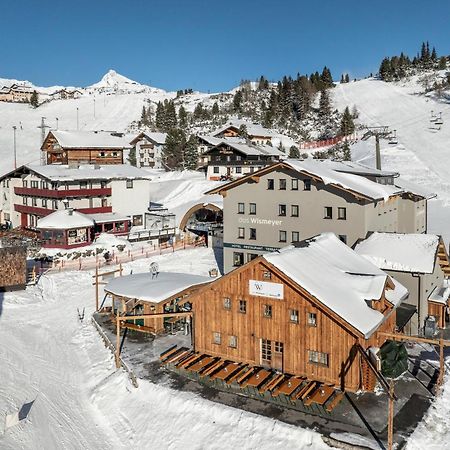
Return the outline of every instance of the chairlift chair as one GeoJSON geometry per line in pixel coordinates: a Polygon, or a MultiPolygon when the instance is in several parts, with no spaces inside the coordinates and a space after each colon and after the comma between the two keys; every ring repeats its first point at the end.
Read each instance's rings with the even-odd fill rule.
{"type": "Polygon", "coordinates": [[[389,137],[389,139],[388,144],[393,145],[397,145],[398,143],[397,135],[396,134],[396,130],[393,130],[393,132],[389,137]]]}
{"type": "Polygon", "coordinates": [[[435,118],[437,119],[434,121],[435,125],[443,125],[442,112],[440,112],[439,115],[440,116],[435,118]]]}

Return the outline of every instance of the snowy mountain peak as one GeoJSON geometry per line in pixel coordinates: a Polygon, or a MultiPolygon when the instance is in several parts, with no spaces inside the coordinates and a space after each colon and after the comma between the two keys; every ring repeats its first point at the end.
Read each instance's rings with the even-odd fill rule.
{"type": "Polygon", "coordinates": [[[136,87],[141,85],[135,81],[128,78],[118,73],[114,70],[110,69],[102,78],[100,81],[88,87],[91,88],[122,88],[126,88],[130,86],[136,87]]]}

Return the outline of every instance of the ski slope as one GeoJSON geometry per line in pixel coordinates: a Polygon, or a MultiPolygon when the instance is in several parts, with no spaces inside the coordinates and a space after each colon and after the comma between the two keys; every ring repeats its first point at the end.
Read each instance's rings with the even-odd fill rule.
{"type": "MultiPolygon", "coordinates": [[[[402,180],[417,185],[420,191],[437,194],[437,198],[429,202],[429,232],[442,234],[448,243],[450,239],[450,231],[447,226],[450,221],[450,104],[419,94],[420,88],[414,80],[408,83],[386,83],[370,78],[355,82],[337,85],[333,90],[334,102],[339,109],[355,105],[359,112],[358,122],[370,126],[386,125],[397,131],[398,145],[391,145],[385,140],[381,142],[382,168],[400,172],[402,180]],[[440,130],[430,122],[431,112],[442,112],[443,124],[440,130]]],[[[375,166],[375,142],[373,137],[367,141],[359,143],[352,148],[352,156],[354,160],[370,166],[375,166]]]]}

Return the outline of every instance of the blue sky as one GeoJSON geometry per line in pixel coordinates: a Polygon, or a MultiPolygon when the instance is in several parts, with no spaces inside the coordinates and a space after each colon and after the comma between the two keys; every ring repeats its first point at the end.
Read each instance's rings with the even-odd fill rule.
{"type": "Polygon", "coordinates": [[[427,2],[415,0],[342,1],[284,0],[230,0],[226,1],[184,0],[1,0],[2,63],[0,67],[0,78],[28,79],[38,85],[51,85],[55,84],[85,86],[97,81],[110,68],[137,81],[170,90],[186,88],[207,91],[227,90],[238,84],[241,79],[255,79],[262,74],[273,81],[286,74],[309,73],[329,65],[336,80],[343,72],[349,72],[352,77],[360,77],[376,71],[382,57],[404,51],[414,56],[424,39],[435,45],[439,54],[450,55],[450,2],[442,0],[427,2]]]}

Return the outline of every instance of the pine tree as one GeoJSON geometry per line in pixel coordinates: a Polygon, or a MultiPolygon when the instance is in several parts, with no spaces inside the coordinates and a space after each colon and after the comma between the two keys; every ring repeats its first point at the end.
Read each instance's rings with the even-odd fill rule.
{"type": "Polygon", "coordinates": [[[181,169],[183,166],[184,151],[186,143],[186,138],[184,133],[181,129],[177,128],[173,128],[168,131],[163,152],[163,161],[167,168],[176,170],[177,169],[181,169]]]}
{"type": "Polygon", "coordinates": [[[342,159],[345,161],[351,161],[351,150],[348,142],[346,141],[345,141],[342,148],[342,159]]]}
{"type": "Polygon", "coordinates": [[[326,88],[334,86],[332,77],[331,72],[329,68],[325,66],[320,77],[321,83],[322,81],[322,86],[326,87],[326,88]]]}
{"type": "Polygon", "coordinates": [[[174,102],[171,100],[172,101],[165,102],[164,123],[164,131],[168,131],[177,126],[177,116],[174,102]]]}
{"type": "Polygon", "coordinates": [[[381,80],[386,81],[391,81],[392,79],[392,74],[391,63],[389,59],[390,58],[384,58],[380,64],[379,73],[381,80]]]}
{"type": "Polygon", "coordinates": [[[214,117],[219,115],[220,113],[219,107],[217,102],[216,101],[213,105],[212,110],[211,108],[211,113],[213,116],[214,117]]]}
{"type": "Polygon", "coordinates": [[[352,134],[355,130],[355,126],[352,115],[350,112],[348,105],[345,109],[341,119],[340,128],[340,134],[343,136],[347,136],[352,134]]]}
{"type": "Polygon", "coordinates": [[[437,53],[435,47],[432,48],[431,59],[434,62],[438,61],[437,60],[437,53]]]}
{"type": "Polygon", "coordinates": [[[243,98],[242,90],[240,88],[235,94],[233,100],[233,108],[235,112],[240,112],[241,110],[241,106],[243,98]]]}
{"type": "Polygon", "coordinates": [[[162,103],[159,100],[156,110],[155,125],[158,131],[163,131],[165,128],[165,116],[165,109],[162,103]]]}
{"type": "Polygon", "coordinates": [[[345,83],[344,73],[343,75],[342,73],[340,83],[343,84],[345,83]]]}
{"type": "Polygon", "coordinates": [[[184,150],[184,169],[189,170],[196,170],[198,166],[198,143],[196,137],[192,134],[186,143],[184,150]]]}
{"type": "Polygon", "coordinates": [[[201,120],[204,116],[204,112],[202,103],[198,103],[195,108],[193,114],[194,119],[199,120],[201,120]]]}
{"type": "Polygon", "coordinates": [[[136,156],[136,148],[134,147],[132,147],[129,152],[127,159],[130,165],[135,166],[137,165],[136,156]]]}
{"type": "Polygon", "coordinates": [[[294,145],[292,145],[289,150],[289,158],[295,159],[299,159],[300,157],[300,153],[298,147],[297,147],[294,145]]]}
{"type": "Polygon", "coordinates": [[[243,139],[248,139],[249,136],[248,135],[247,126],[245,124],[241,124],[238,131],[240,137],[245,138],[243,139]]]}
{"type": "Polygon", "coordinates": [[[145,124],[146,118],[146,111],[145,104],[142,109],[140,123],[139,121],[140,126],[143,126],[145,124]]]}
{"type": "Polygon", "coordinates": [[[320,94],[319,105],[319,110],[318,114],[320,119],[323,121],[327,121],[330,119],[331,113],[331,102],[328,93],[327,89],[323,89],[320,94]]]}
{"type": "Polygon", "coordinates": [[[349,75],[348,72],[345,76],[345,83],[349,83],[350,81],[349,75]]]}
{"type": "Polygon", "coordinates": [[[35,89],[30,98],[30,103],[32,107],[37,108],[39,105],[39,96],[35,89]]]}
{"type": "Polygon", "coordinates": [[[267,90],[269,87],[268,79],[267,81],[264,76],[261,76],[258,82],[258,90],[260,91],[267,90]]]}
{"type": "Polygon", "coordinates": [[[445,70],[447,66],[447,60],[445,56],[443,56],[439,58],[438,67],[439,70],[445,70]]]}
{"type": "Polygon", "coordinates": [[[181,105],[178,112],[178,123],[180,128],[184,129],[187,127],[188,123],[188,115],[186,110],[183,105],[181,105]]]}

